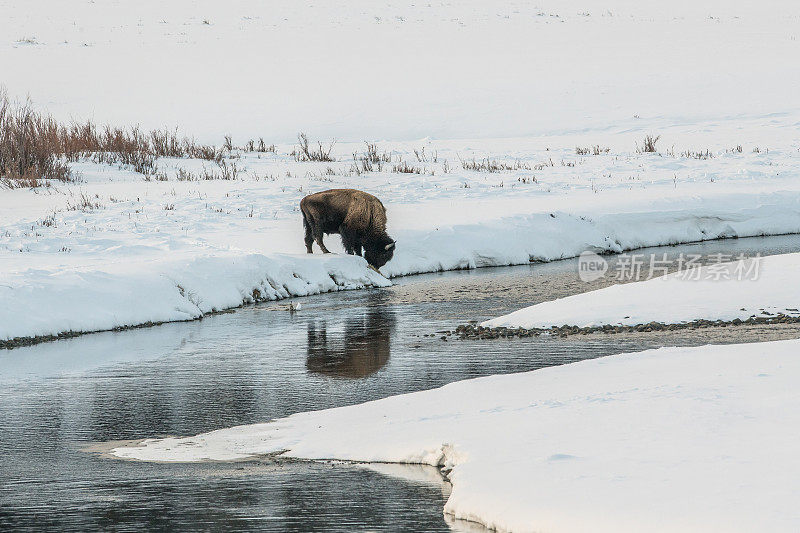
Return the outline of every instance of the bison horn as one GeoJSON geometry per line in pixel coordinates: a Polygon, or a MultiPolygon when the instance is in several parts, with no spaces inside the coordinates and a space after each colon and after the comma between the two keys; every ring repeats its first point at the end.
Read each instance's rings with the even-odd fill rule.
{"type": "Polygon", "coordinates": [[[385,250],[387,251],[395,247],[396,242],[393,241],[385,246],[385,250]]]}

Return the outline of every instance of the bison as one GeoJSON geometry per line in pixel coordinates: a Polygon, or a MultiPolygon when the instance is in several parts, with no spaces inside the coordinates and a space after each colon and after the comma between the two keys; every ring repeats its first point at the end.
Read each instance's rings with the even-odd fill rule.
{"type": "Polygon", "coordinates": [[[384,265],[393,257],[396,242],[386,234],[386,214],[384,206],[378,198],[362,191],[351,189],[332,189],[308,195],[301,200],[300,204],[305,232],[305,243],[308,253],[313,253],[312,245],[315,240],[323,253],[329,253],[323,242],[323,234],[339,233],[345,250],[349,254],[362,255],[362,247],[368,264],[376,269],[384,265]]]}

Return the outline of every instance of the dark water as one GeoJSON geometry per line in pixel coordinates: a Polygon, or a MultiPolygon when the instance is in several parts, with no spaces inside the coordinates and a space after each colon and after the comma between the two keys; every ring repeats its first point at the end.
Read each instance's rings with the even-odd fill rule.
{"type": "MultiPolygon", "coordinates": [[[[189,464],[150,464],[107,459],[84,450],[89,444],[167,435],[188,435],[233,425],[260,422],[302,411],[357,403],[396,394],[436,387],[459,379],[535,369],[605,355],[662,346],[757,341],[800,336],[797,325],[653,333],[482,341],[441,340],[435,333],[472,319],[482,320],[540,301],[573,294],[610,283],[609,279],[587,284],[578,280],[575,261],[424,275],[397,280],[394,288],[348,292],[296,299],[303,307],[292,315],[285,301],[249,307],[195,322],[115,333],[103,333],[0,353],[0,529],[117,530],[165,529],[309,531],[424,531],[475,530],[471,523],[446,521],[441,511],[450,490],[434,468],[405,466],[369,466],[275,461],[189,464]]],[[[678,253],[779,253],[800,251],[800,236],[712,242],[657,250],[678,253]]]]}

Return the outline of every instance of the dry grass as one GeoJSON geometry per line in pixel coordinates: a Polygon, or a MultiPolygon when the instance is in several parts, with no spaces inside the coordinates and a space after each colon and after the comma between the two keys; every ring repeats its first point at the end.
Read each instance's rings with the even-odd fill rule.
{"type": "Polygon", "coordinates": [[[32,187],[41,185],[43,179],[66,181],[73,179],[68,165],[60,156],[61,147],[60,126],[53,118],[36,113],[28,103],[21,105],[13,105],[4,93],[0,93],[0,183],[8,187],[32,187]]]}
{"type": "Polygon", "coordinates": [[[590,153],[593,155],[599,155],[608,153],[611,149],[607,147],[602,147],[599,145],[595,145],[591,148],[587,147],[576,147],[576,155],[589,155],[590,153]]]}
{"type": "MultiPolygon", "coordinates": [[[[219,172],[207,169],[204,165],[201,171],[195,172],[179,167],[176,170],[176,177],[177,181],[211,181],[216,180],[233,181],[242,179],[242,170],[235,161],[228,161],[227,160],[215,161],[219,172]]],[[[256,174],[253,181],[259,181],[261,178],[256,174]]]]}
{"type": "Polygon", "coordinates": [[[391,163],[391,153],[385,151],[379,152],[376,144],[365,141],[366,149],[361,156],[354,152],[353,155],[354,164],[351,168],[352,172],[358,175],[364,172],[382,171],[384,163],[391,163]]]}
{"type": "Polygon", "coordinates": [[[647,135],[644,140],[642,147],[639,147],[637,142],[637,153],[653,153],[657,152],[656,144],[660,138],[660,136],[647,135]]]}
{"type": "Polygon", "coordinates": [[[694,151],[688,150],[681,153],[681,157],[683,157],[701,160],[705,160],[714,158],[714,154],[707,149],[704,151],[694,151]]]}
{"type": "Polygon", "coordinates": [[[363,155],[364,159],[372,163],[386,163],[391,162],[391,153],[384,151],[379,153],[378,150],[377,145],[374,143],[365,142],[366,146],[366,150],[363,155]]]}
{"type": "MultiPolygon", "coordinates": [[[[69,181],[73,179],[68,163],[84,159],[100,163],[123,166],[142,174],[149,179],[162,180],[165,175],[157,172],[156,160],[161,157],[205,159],[220,164],[223,160],[225,150],[209,145],[198,144],[193,139],[179,136],[177,132],[165,129],[144,132],[137,127],[122,128],[107,126],[100,128],[90,121],[80,123],[62,124],[49,115],[34,110],[29,103],[20,104],[9,100],[5,93],[0,93],[0,183],[10,187],[33,187],[45,184],[49,180],[69,181]]],[[[268,149],[262,139],[259,148],[268,149]]],[[[226,137],[226,144],[230,144],[230,137],[226,137]]]]}
{"type": "Polygon", "coordinates": [[[425,147],[423,147],[419,150],[413,150],[415,156],[418,162],[428,163],[429,161],[434,163],[438,162],[438,152],[434,151],[430,158],[425,152],[425,147]]]}
{"type": "Polygon", "coordinates": [[[261,153],[276,153],[276,148],[274,144],[266,145],[266,144],[263,138],[259,138],[258,144],[256,148],[255,146],[255,151],[261,153]]]}
{"type": "Polygon", "coordinates": [[[274,144],[268,145],[265,142],[263,138],[259,138],[258,142],[252,139],[250,140],[242,147],[239,149],[245,152],[266,153],[276,153],[276,148],[274,144]]]}
{"type": "Polygon", "coordinates": [[[75,199],[75,202],[69,201],[67,204],[67,210],[70,210],[86,212],[94,211],[103,207],[99,200],[99,195],[95,194],[95,196],[91,197],[82,192],[81,192],[79,197],[75,199]]]}
{"type": "Polygon", "coordinates": [[[235,162],[227,163],[224,160],[218,163],[221,175],[220,179],[225,180],[232,181],[237,179],[240,171],[235,162]]]}
{"type": "Polygon", "coordinates": [[[298,135],[298,146],[296,146],[291,155],[299,162],[307,162],[311,161],[322,162],[331,162],[336,160],[330,154],[336,141],[331,142],[327,149],[324,149],[321,143],[317,142],[318,148],[311,147],[307,136],[304,132],[298,135]]]}
{"type": "Polygon", "coordinates": [[[514,163],[510,164],[500,161],[485,158],[479,161],[474,158],[471,160],[461,160],[462,167],[464,170],[468,170],[480,172],[495,172],[521,170],[531,170],[530,166],[517,160],[514,163]]]}
{"type": "Polygon", "coordinates": [[[422,168],[411,165],[404,161],[400,161],[392,166],[392,172],[396,173],[417,174],[422,174],[422,168]]]}
{"type": "Polygon", "coordinates": [[[182,158],[187,157],[215,161],[220,161],[223,157],[223,150],[209,145],[198,144],[192,139],[180,136],[175,132],[167,130],[155,130],[145,134],[137,127],[122,128],[107,126],[100,129],[90,121],[83,123],[74,123],[62,129],[63,154],[70,162],[83,158],[91,158],[98,162],[123,164],[134,166],[137,171],[145,174],[155,171],[155,159],[162,157],[182,158]]]}

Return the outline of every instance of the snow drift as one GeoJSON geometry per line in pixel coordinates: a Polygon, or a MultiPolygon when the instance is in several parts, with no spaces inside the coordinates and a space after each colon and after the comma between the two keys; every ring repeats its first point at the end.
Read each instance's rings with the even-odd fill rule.
{"type": "Polygon", "coordinates": [[[32,269],[2,275],[0,286],[0,339],[54,335],[63,332],[88,332],[153,323],[196,319],[208,313],[239,306],[245,303],[261,300],[270,300],[348,289],[386,286],[391,284],[387,279],[366,267],[366,263],[361,257],[333,255],[310,257],[303,255],[278,254],[267,256],[257,254],[243,255],[227,254],[222,256],[209,256],[178,260],[110,263],[99,269],[72,268],[52,271],[32,269]]]}
{"type": "Polygon", "coordinates": [[[772,316],[779,314],[794,316],[800,315],[800,284],[797,279],[800,268],[800,254],[792,253],[705,266],[689,271],[681,271],[644,281],[610,286],[604,288],[534,305],[485,322],[483,326],[496,327],[546,328],[565,325],[584,327],[607,325],[635,325],[656,322],[671,324],[686,322],[699,319],[732,321],[736,319],[743,320],[756,316],[772,316]],[[740,274],[749,272],[750,279],[740,274]]]}

